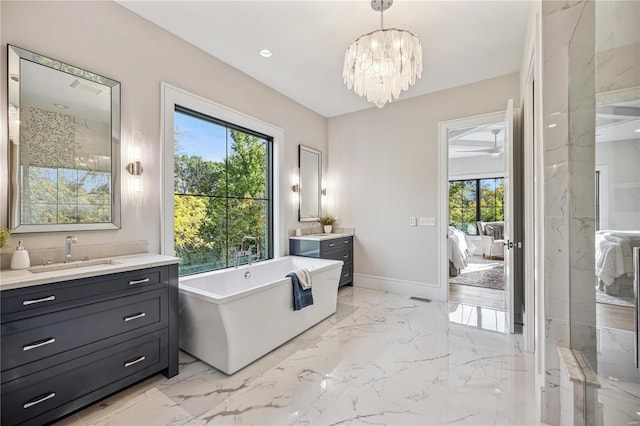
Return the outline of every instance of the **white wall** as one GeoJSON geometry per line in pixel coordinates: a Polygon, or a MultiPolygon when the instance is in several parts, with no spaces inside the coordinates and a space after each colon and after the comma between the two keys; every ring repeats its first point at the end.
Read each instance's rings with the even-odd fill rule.
{"type": "Polygon", "coordinates": [[[473,178],[499,177],[504,176],[505,166],[505,161],[504,156],[497,158],[487,155],[480,156],[453,158],[449,158],[449,180],[473,178]]]}
{"type": "MultiPolygon", "coordinates": [[[[122,229],[113,231],[75,232],[81,245],[148,239],[150,252],[158,252],[160,247],[160,155],[162,143],[160,133],[160,82],[165,82],[284,129],[286,142],[285,163],[279,168],[289,177],[297,170],[297,145],[302,144],[326,152],[326,119],[125,9],[113,2],[21,2],[1,1],[0,5],[2,58],[1,81],[6,82],[6,44],[13,44],[122,82],[122,191],[122,229]],[[129,176],[124,170],[133,143],[141,145],[143,156],[143,194],[140,198],[127,191],[129,176]]],[[[1,178],[0,187],[0,226],[7,226],[7,189],[6,160],[7,145],[6,110],[6,83],[1,85],[0,114],[2,118],[0,149],[1,178]]],[[[15,246],[18,238],[24,240],[27,248],[63,247],[64,235],[57,233],[12,235],[9,246],[15,246]]],[[[290,196],[283,202],[286,229],[297,227],[297,211],[290,196]]]]}
{"type": "Polygon", "coordinates": [[[440,287],[438,273],[438,242],[437,227],[430,226],[408,227],[410,216],[438,217],[438,122],[504,110],[509,97],[519,104],[518,73],[413,98],[390,104],[381,109],[374,108],[328,119],[329,174],[332,182],[331,189],[335,194],[333,213],[339,217],[340,225],[356,227],[356,239],[354,257],[355,285],[389,289],[443,300],[447,297],[445,288],[440,287]]]}

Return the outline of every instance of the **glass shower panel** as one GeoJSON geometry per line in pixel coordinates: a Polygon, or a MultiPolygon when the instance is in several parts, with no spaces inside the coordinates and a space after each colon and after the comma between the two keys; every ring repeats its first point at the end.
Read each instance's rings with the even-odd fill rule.
{"type": "Polygon", "coordinates": [[[595,4],[595,155],[596,202],[595,206],[598,223],[595,240],[596,363],[592,366],[598,373],[597,403],[595,409],[587,411],[587,424],[618,425],[638,424],[640,420],[640,372],[635,363],[637,347],[637,289],[634,290],[634,275],[640,273],[633,263],[633,248],[640,246],[640,1],[609,1],[597,0],[595,4]]]}

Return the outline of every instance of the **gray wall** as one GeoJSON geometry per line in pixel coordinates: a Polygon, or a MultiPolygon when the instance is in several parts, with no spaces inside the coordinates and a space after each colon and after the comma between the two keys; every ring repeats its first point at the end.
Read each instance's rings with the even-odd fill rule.
{"type": "Polygon", "coordinates": [[[387,289],[446,300],[446,286],[441,286],[438,269],[438,247],[440,239],[435,226],[408,227],[410,216],[438,217],[438,186],[447,183],[438,181],[438,122],[505,110],[509,97],[519,104],[518,73],[417,97],[388,105],[383,109],[374,108],[328,119],[329,170],[337,200],[332,207],[341,224],[356,226],[355,265],[355,285],[387,289]]]}
{"type": "MultiPolygon", "coordinates": [[[[293,175],[297,168],[297,144],[303,144],[326,152],[326,119],[127,10],[112,1],[57,2],[1,1],[0,5],[1,21],[2,69],[1,80],[6,83],[6,44],[12,44],[100,74],[122,82],[122,158],[123,162],[122,229],[115,231],[76,232],[80,245],[148,239],[150,252],[158,252],[160,248],[160,154],[162,145],[160,131],[160,82],[165,82],[284,129],[286,133],[285,163],[280,170],[287,176],[293,175]],[[144,171],[142,196],[127,192],[129,176],[123,170],[133,144],[142,146],[144,171]]],[[[64,245],[64,235],[56,233],[12,235],[9,246],[15,246],[18,238],[23,239],[27,249],[58,247],[64,245]]],[[[7,131],[3,120],[0,144],[1,183],[0,192],[0,225],[7,226],[7,177],[6,173],[7,131]]],[[[297,210],[286,193],[280,208],[285,216],[285,224],[288,229],[297,227],[297,210]]],[[[5,117],[7,112],[6,84],[2,84],[0,113],[5,117]]]]}

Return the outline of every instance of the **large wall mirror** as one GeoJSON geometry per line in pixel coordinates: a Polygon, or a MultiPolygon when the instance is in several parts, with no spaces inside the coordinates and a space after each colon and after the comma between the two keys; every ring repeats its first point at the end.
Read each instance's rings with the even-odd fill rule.
{"type": "Polygon", "coordinates": [[[10,226],[16,233],[109,229],[120,228],[120,83],[84,70],[14,46],[8,46],[8,98],[10,198],[9,208],[10,226]]]}
{"type": "Polygon", "coordinates": [[[299,222],[317,221],[320,217],[321,213],[322,179],[322,156],[321,152],[314,149],[299,145],[299,222]]]}

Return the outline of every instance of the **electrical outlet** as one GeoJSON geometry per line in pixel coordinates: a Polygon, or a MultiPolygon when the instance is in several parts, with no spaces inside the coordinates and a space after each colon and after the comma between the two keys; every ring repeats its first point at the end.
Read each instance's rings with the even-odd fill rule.
{"type": "Polygon", "coordinates": [[[409,219],[409,226],[413,227],[417,226],[416,219],[416,217],[415,216],[411,216],[409,219]]]}
{"type": "Polygon", "coordinates": [[[435,218],[433,217],[420,217],[419,220],[419,225],[422,226],[435,226],[435,218]]]}

